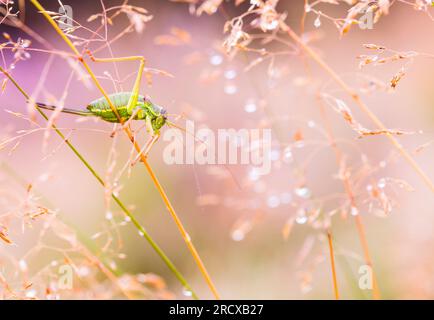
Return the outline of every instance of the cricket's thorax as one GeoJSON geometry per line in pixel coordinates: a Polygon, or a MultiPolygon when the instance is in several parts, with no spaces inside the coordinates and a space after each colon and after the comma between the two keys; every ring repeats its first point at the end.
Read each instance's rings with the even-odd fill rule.
{"type": "MultiPolygon", "coordinates": [[[[112,94],[108,96],[116,109],[117,112],[124,122],[127,120],[134,114],[134,120],[143,120],[147,119],[151,120],[152,125],[155,130],[161,129],[165,122],[165,115],[166,111],[161,107],[152,103],[149,99],[146,99],[143,95],[139,95],[137,104],[129,110],[128,107],[128,103],[132,93],[130,92],[122,92],[118,93],[112,94]]],[[[105,97],[103,97],[91,102],[87,107],[88,110],[97,116],[101,117],[103,120],[111,122],[119,122],[119,120],[111,108],[105,97]]]]}

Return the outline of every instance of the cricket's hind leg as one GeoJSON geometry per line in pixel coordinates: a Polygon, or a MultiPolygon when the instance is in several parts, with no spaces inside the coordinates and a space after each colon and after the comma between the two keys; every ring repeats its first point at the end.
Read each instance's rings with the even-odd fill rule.
{"type": "Polygon", "coordinates": [[[98,58],[94,57],[90,50],[86,50],[86,52],[90,58],[94,62],[117,62],[136,61],[140,61],[139,69],[137,75],[132,92],[132,94],[130,98],[127,106],[128,114],[132,114],[134,108],[137,104],[139,95],[141,81],[146,61],[143,56],[130,56],[126,57],[108,58],[98,58]]]}
{"type": "MultiPolygon", "coordinates": [[[[133,87],[132,94],[129,99],[127,106],[127,111],[129,115],[132,115],[137,104],[139,95],[141,81],[146,61],[143,56],[132,56],[112,58],[98,58],[94,57],[90,50],[85,50],[93,62],[102,62],[100,63],[109,62],[117,62],[138,61],[140,62],[139,69],[133,87]]],[[[141,153],[143,153],[146,157],[152,147],[158,139],[159,133],[154,131],[152,125],[149,125],[149,121],[148,117],[146,120],[147,121],[146,126],[151,135],[150,139],[149,139],[141,153]]]]}

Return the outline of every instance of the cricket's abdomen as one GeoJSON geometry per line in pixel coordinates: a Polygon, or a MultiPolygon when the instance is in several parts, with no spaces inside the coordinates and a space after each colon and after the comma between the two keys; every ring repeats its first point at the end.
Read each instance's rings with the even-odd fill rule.
{"type": "MultiPolygon", "coordinates": [[[[91,102],[87,107],[88,110],[97,116],[101,117],[103,120],[111,122],[119,122],[118,118],[111,108],[105,97],[102,97],[98,99],[91,102]]],[[[117,111],[119,115],[123,120],[127,120],[130,116],[127,109],[128,102],[132,93],[130,92],[121,92],[117,93],[108,95],[109,99],[113,104],[117,111]]],[[[139,94],[139,101],[145,98],[139,94]]]]}

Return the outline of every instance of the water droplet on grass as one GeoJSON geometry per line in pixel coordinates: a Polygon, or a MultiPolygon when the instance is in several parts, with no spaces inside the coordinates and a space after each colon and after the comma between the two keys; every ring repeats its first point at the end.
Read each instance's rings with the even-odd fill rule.
{"type": "Polygon", "coordinates": [[[19,264],[19,267],[22,272],[26,272],[28,269],[28,268],[27,264],[25,260],[21,259],[18,264],[19,264]]]}
{"type": "Polygon", "coordinates": [[[236,71],[231,69],[232,70],[229,70],[225,71],[224,76],[226,79],[231,80],[236,78],[237,74],[237,72],[236,71]]]}
{"type": "Polygon", "coordinates": [[[212,55],[210,59],[210,63],[215,66],[220,65],[223,61],[223,57],[219,55],[212,55]]]}
{"type": "Polygon", "coordinates": [[[305,209],[300,209],[298,213],[297,211],[297,217],[295,218],[295,222],[297,222],[299,224],[305,224],[307,222],[307,218],[306,213],[304,210],[305,209]]]}
{"type": "Polygon", "coordinates": [[[314,22],[314,26],[317,28],[319,28],[321,25],[320,15],[318,15],[314,22]]]}
{"type": "Polygon", "coordinates": [[[25,295],[26,295],[27,298],[31,298],[31,299],[35,298],[37,294],[36,290],[31,290],[27,291],[25,295]]]}
{"type": "Polygon", "coordinates": [[[270,208],[276,208],[280,205],[280,201],[279,197],[275,195],[272,195],[268,197],[267,202],[267,206],[270,208]]]}
{"type": "Polygon", "coordinates": [[[249,178],[251,181],[255,181],[259,180],[260,175],[259,173],[259,169],[255,168],[252,168],[249,172],[249,178]]]}
{"type": "Polygon", "coordinates": [[[293,158],[293,154],[291,149],[290,147],[286,147],[284,151],[284,155],[283,160],[287,163],[288,163],[292,162],[293,158]]]}
{"type": "Polygon", "coordinates": [[[232,95],[236,93],[237,91],[237,86],[233,84],[226,84],[224,88],[224,92],[229,95],[232,95]]]}
{"type": "Polygon", "coordinates": [[[244,239],[245,235],[243,231],[239,229],[237,229],[233,231],[231,235],[232,240],[236,241],[239,242],[237,241],[242,241],[244,239]]]}
{"type": "Polygon", "coordinates": [[[184,296],[191,297],[192,295],[192,291],[187,288],[183,288],[182,293],[184,296]]]}
{"type": "Polygon", "coordinates": [[[244,107],[245,112],[249,113],[253,113],[257,110],[257,106],[255,102],[253,100],[249,100],[249,102],[248,100],[244,107]]]}
{"type": "Polygon", "coordinates": [[[296,188],[294,192],[295,192],[295,194],[301,198],[306,199],[310,198],[311,196],[311,191],[306,187],[298,187],[300,188],[296,188]]]}
{"type": "Polygon", "coordinates": [[[383,178],[381,178],[378,182],[377,186],[382,189],[385,188],[386,184],[386,180],[383,178]]]}
{"type": "Polygon", "coordinates": [[[113,219],[113,215],[111,211],[107,211],[105,217],[107,220],[112,220],[113,219]]]}
{"type": "Polygon", "coordinates": [[[278,149],[273,149],[272,151],[271,149],[270,156],[270,160],[275,161],[277,161],[280,157],[280,150],[278,149]]]}
{"type": "Polygon", "coordinates": [[[352,206],[350,212],[352,216],[357,216],[359,213],[359,211],[357,207],[352,206]]]}

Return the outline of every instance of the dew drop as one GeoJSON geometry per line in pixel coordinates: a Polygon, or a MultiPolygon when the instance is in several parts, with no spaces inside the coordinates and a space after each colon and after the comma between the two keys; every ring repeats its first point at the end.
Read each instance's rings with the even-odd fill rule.
{"type": "Polygon", "coordinates": [[[223,57],[220,55],[212,55],[210,59],[210,63],[215,66],[220,65],[223,61],[223,57]]]}
{"type": "Polygon", "coordinates": [[[295,218],[296,223],[301,224],[305,224],[307,222],[308,218],[305,213],[305,211],[304,209],[300,209],[297,214],[296,220],[295,218]]]}
{"type": "Polygon", "coordinates": [[[320,15],[318,15],[314,22],[314,26],[317,28],[319,28],[321,25],[320,15]]]}
{"type": "Polygon", "coordinates": [[[305,145],[304,141],[298,141],[294,144],[295,146],[295,147],[300,149],[304,147],[305,145]]]}
{"type": "Polygon", "coordinates": [[[253,113],[257,110],[257,106],[255,102],[253,100],[249,100],[249,102],[248,100],[244,107],[245,112],[249,113],[253,113]]]}
{"type": "Polygon", "coordinates": [[[225,71],[224,76],[226,79],[231,80],[235,79],[237,75],[237,72],[236,71],[231,69],[232,70],[229,70],[225,71]]]}
{"type": "Polygon", "coordinates": [[[356,216],[359,215],[359,211],[357,207],[352,206],[350,212],[352,216],[356,216]]]}
{"type": "Polygon", "coordinates": [[[144,233],[141,231],[139,231],[138,234],[142,237],[144,237],[144,233]]]}
{"type": "Polygon", "coordinates": [[[296,218],[296,222],[299,224],[305,224],[307,221],[307,217],[305,216],[301,216],[296,218]]]}
{"type": "Polygon", "coordinates": [[[295,194],[301,198],[306,199],[310,198],[311,196],[311,191],[306,187],[300,187],[295,189],[295,194]]]}
{"type": "Polygon", "coordinates": [[[292,162],[293,158],[292,149],[290,147],[286,147],[288,148],[285,148],[284,152],[284,156],[283,160],[288,163],[292,162]]]}
{"type": "Polygon", "coordinates": [[[190,242],[191,244],[191,238],[189,234],[187,234],[189,233],[185,234],[185,240],[186,242],[190,242]]]}
{"type": "Polygon", "coordinates": [[[277,161],[280,157],[280,150],[278,149],[273,149],[272,151],[271,149],[270,155],[270,159],[273,161],[277,161]]]}
{"type": "Polygon", "coordinates": [[[280,199],[279,197],[275,195],[272,195],[268,197],[267,202],[267,206],[271,208],[277,208],[280,204],[280,199]]]}
{"type": "Polygon", "coordinates": [[[192,295],[192,291],[187,288],[183,288],[182,293],[184,296],[191,297],[192,295]]]}
{"type": "Polygon", "coordinates": [[[79,275],[81,277],[85,277],[89,275],[90,273],[90,272],[89,268],[85,266],[82,266],[77,269],[78,276],[79,275]]]}
{"type": "Polygon", "coordinates": [[[383,178],[381,178],[378,182],[377,186],[382,189],[385,188],[386,184],[386,180],[383,178]]]}
{"type": "Polygon", "coordinates": [[[35,298],[37,294],[36,290],[31,290],[27,291],[25,295],[26,295],[27,298],[31,298],[31,299],[35,298]]]}
{"type": "Polygon", "coordinates": [[[233,84],[226,84],[224,88],[224,92],[229,95],[232,95],[236,93],[237,91],[237,86],[233,84]]]}
{"type": "Polygon", "coordinates": [[[243,240],[245,236],[244,232],[242,231],[243,230],[238,229],[234,230],[231,234],[232,241],[233,240],[238,242],[243,240]]]}
{"type": "Polygon", "coordinates": [[[261,27],[266,30],[272,30],[276,29],[279,23],[278,20],[275,19],[271,21],[263,22],[261,25],[261,27]]]}
{"type": "Polygon", "coordinates": [[[113,215],[111,211],[107,211],[105,217],[107,220],[112,220],[113,219],[113,215]]]}
{"type": "Polygon", "coordinates": [[[21,259],[18,264],[19,264],[19,267],[22,272],[26,272],[28,269],[28,268],[27,264],[25,260],[21,259]]]}
{"type": "Polygon", "coordinates": [[[117,266],[116,262],[112,260],[112,261],[109,262],[109,265],[112,270],[117,270],[117,266]]]}
{"type": "Polygon", "coordinates": [[[260,170],[256,168],[252,168],[249,172],[249,178],[251,181],[255,181],[259,180],[260,176],[259,171],[260,170]]]}

